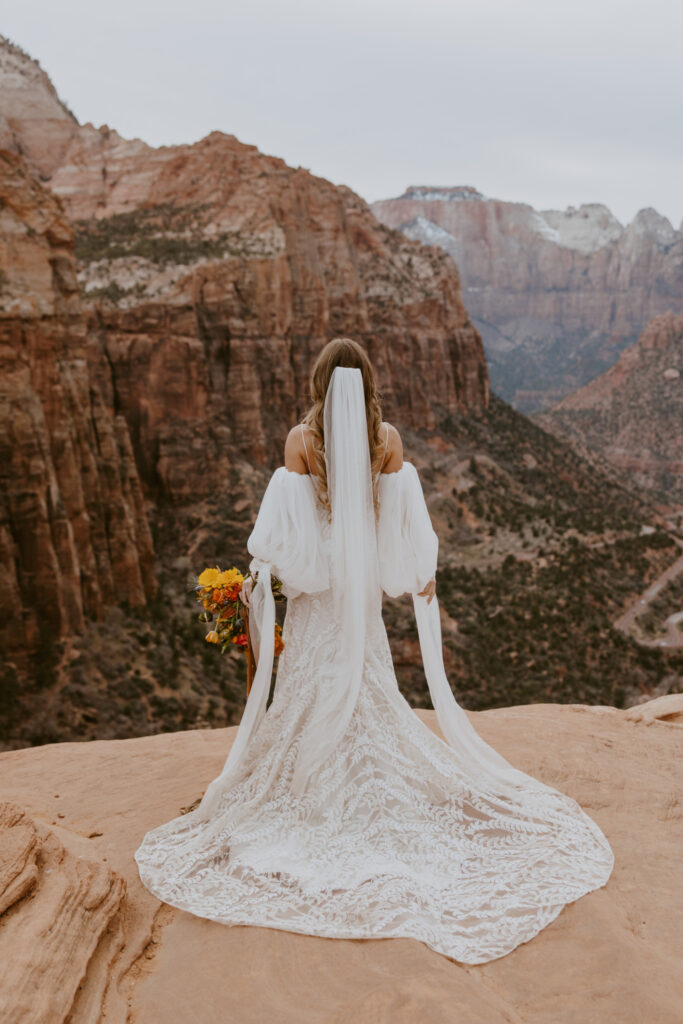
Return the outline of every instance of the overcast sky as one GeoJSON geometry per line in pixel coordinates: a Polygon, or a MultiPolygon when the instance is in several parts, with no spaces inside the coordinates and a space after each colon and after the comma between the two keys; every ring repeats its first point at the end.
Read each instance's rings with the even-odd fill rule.
{"type": "Polygon", "coordinates": [[[126,137],[140,137],[152,145],[193,142],[216,128],[356,191],[369,201],[399,195],[409,184],[472,185],[490,197],[528,202],[540,209],[602,201],[625,223],[642,207],[653,206],[678,226],[683,218],[683,4],[678,0],[456,0],[283,0],[118,0],[105,6],[88,0],[23,0],[5,8],[0,31],[38,60],[81,123],[108,124],[126,137]]]}

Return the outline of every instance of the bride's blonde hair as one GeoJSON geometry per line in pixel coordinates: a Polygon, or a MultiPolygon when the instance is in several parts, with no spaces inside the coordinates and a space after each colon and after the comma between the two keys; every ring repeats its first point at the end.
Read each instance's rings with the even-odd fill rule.
{"type": "Polygon", "coordinates": [[[310,379],[310,390],[312,406],[301,421],[310,427],[313,433],[311,460],[319,499],[330,516],[331,512],[325,462],[323,417],[325,397],[332,373],[336,366],[359,368],[362,374],[373,483],[373,495],[375,515],[379,513],[376,478],[383,460],[385,440],[381,431],[382,416],[380,400],[381,394],[377,386],[374,368],[364,348],[351,338],[341,337],[330,340],[320,352],[312,368],[310,379]]]}

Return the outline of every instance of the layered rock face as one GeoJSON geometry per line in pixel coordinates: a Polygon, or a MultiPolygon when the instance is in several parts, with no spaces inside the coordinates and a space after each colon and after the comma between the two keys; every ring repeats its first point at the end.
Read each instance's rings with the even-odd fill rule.
{"type": "Polygon", "coordinates": [[[669,313],[652,320],[636,343],[623,351],[616,365],[537,418],[542,426],[560,436],[567,438],[581,448],[586,447],[601,454],[631,482],[675,500],[683,501],[683,316],[669,313]]]}
{"type": "Polygon", "coordinates": [[[384,224],[403,230],[408,237],[444,247],[459,265],[467,307],[484,340],[494,390],[525,412],[549,406],[613,365],[622,349],[633,343],[651,319],[668,311],[683,315],[683,233],[652,209],[644,209],[625,227],[603,206],[595,203],[561,211],[536,211],[529,205],[489,199],[470,187],[441,189],[413,186],[401,197],[372,203],[372,210],[384,224]]]}
{"type": "Polygon", "coordinates": [[[216,131],[194,145],[150,150],[108,131],[86,128],[71,145],[65,162],[50,181],[76,225],[80,282],[92,304],[90,331],[99,344],[107,374],[111,373],[111,404],[121,410],[130,425],[139,464],[148,483],[177,502],[208,493],[225,479],[234,450],[256,463],[278,464],[287,431],[309,406],[308,377],[313,358],[330,337],[346,335],[364,342],[376,367],[384,398],[385,415],[403,425],[433,429],[442,414],[485,410],[488,400],[488,375],[481,342],[464,309],[456,270],[441,249],[423,247],[379,226],[360,197],[216,131]]]}
{"type": "Polygon", "coordinates": [[[79,122],[59,97],[46,72],[19,46],[0,35],[0,92],[2,99],[0,110],[0,149],[6,149],[23,156],[34,174],[44,180],[60,165],[69,142],[79,131],[79,122]]]}
{"type": "Polygon", "coordinates": [[[0,635],[5,650],[20,657],[35,647],[44,629],[54,638],[82,629],[85,617],[101,617],[103,605],[123,600],[140,606],[155,589],[152,541],[126,421],[120,415],[112,416],[89,368],[91,355],[73,257],[73,233],[58,200],[29,174],[21,158],[7,151],[0,153],[0,459],[2,522],[0,528],[0,604],[3,608],[0,635]]]}
{"type": "MultiPolygon", "coordinates": [[[[322,1021],[451,1024],[455,1016],[472,1024],[574,1024],[578,1021],[679,1024],[683,992],[681,916],[671,912],[672,897],[683,885],[680,746],[683,733],[683,695],[677,693],[623,712],[612,708],[541,703],[470,714],[475,729],[511,763],[574,798],[604,831],[615,852],[615,868],[606,886],[565,907],[547,928],[503,958],[475,967],[462,966],[413,939],[363,941],[319,938],[275,929],[221,925],[161,903],[142,886],[133,855],[147,830],[184,813],[221,770],[236,729],[208,729],[119,741],[58,744],[0,754],[0,909],[7,908],[0,931],[0,1017],[29,1024],[74,1024],[172,1021],[317,1024],[322,1021]]],[[[424,722],[438,733],[434,711],[417,711],[424,722]]]]}
{"type": "Polygon", "coordinates": [[[313,357],[330,337],[347,334],[365,343],[377,368],[387,416],[406,426],[433,428],[439,415],[487,408],[488,374],[481,341],[463,306],[457,270],[439,248],[428,249],[380,226],[360,197],[217,131],[193,145],[152,148],[139,140],[125,140],[107,126],[73,125],[38,64],[5,42],[0,85],[12,93],[12,144],[28,154],[29,167],[47,178],[77,230],[78,277],[92,308],[89,329],[102,355],[92,366],[111,410],[121,411],[129,424],[138,463],[150,488],[178,502],[203,495],[225,480],[234,449],[250,460],[273,465],[280,461],[286,432],[308,407],[308,375],[313,357]],[[37,122],[32,113],[46,111],[66,124],[51,163],[32,146],[37,122]]]}

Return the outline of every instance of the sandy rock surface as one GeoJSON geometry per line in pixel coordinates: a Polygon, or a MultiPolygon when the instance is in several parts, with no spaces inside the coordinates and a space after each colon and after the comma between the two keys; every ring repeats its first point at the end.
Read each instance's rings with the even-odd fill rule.
{"type": "MultiPolygon", "coordinates": [[[[570,905],[541,933],[503,958],[479,966],[460,965],[414,940],[333,940],[256,927],[227,927],[163,905],[142,887],[133,855],[146,830],[181,813],[220,771],[236,729],[200,730],[117,741],[54,744],[0,754],[0,907],[6,908],[0,919],[0,1019],[23,1022],[183,1022],[336,1022],[467,1022],[471,1024],[607,1024],[679,1024],[683,1011],[682,925],[675,906],[683,887],[683,694],[623,711],[602,706],[538,704],[470,714],[478,731],[513,763],[574,797],[604,830],[615,851],[616,865],[607,886],[570,905]]],[[[434,712],[418,711],[421,718],[438,733],[434,712]]]]}

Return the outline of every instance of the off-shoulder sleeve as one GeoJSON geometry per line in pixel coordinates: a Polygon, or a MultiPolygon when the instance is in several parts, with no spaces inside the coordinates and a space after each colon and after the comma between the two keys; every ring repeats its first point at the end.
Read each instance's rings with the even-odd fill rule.
{"type": "Polygon", "coordinates": [[[404,593],[419,593],[435,575],[438,555],[438,538],[433,528],[416,468],[412,463],[405,461],[400,470],[394,473],[381,474],[378,486],[378,494],[380,505],[377,534],[381,586],[388,596],[397,597],[404,593]]]}
{"type": "Polygon", "coordinates": [[[296,597],[300,592],[313,593],[329,589],[329,566],[316,503],[315,488],[310,476],[296,473],[281,465],[273,474],[265,491],[254,527],[247,543],[247,549],[253,557],[250,566],[251,571],[258,569],[260,564],[270,563],[272,574],[282,580],[285,596],[296,597]]]}

